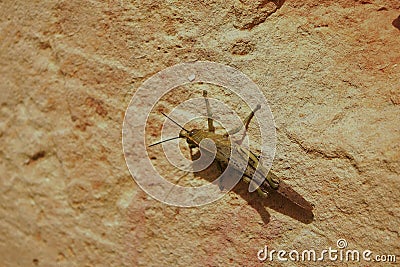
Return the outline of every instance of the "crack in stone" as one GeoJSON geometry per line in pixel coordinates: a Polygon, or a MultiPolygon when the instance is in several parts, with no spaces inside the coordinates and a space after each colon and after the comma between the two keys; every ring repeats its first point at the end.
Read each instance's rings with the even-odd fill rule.
{"type": "Polygon", "coordinates": [[[360,167],[357,163],[354,157],[347,152],[343,150],[339,151],[335,151],[327,152],[314,147],[308,147],[302,142],[293,134],[288,132],[284,129],[283,131],[290,141],[298,145],[302,150],[308,154],[316,156],[330,160],[334,159],[338,159],[347,160],[351,165],[357,172],[358,174],[362,173],[362,171],[360,167]]]}
{"type": "Polygon", "coordinates": [[[266,0],[251,1],[247,1],[239,0],[234,6],[234,13],[236,17],[236,21],[234,26],[242,30],[251,30],[256,26],[261,24],[265,22],[267,18],[277,11],[284,4],[285,0],[274,0],[270,1],[266,0]]]}

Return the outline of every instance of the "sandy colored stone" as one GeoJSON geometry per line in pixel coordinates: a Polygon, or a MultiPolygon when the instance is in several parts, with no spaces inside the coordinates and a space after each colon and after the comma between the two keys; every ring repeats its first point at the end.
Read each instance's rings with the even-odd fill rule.
{"type": "MultiPolygon", "coordinates": [[[[336,248],[337,239],[346,238],[349,249],[370,250],[377,254],[395,254],[400,261],[400,99],[400,33],[399,20],[400,4],[398,0],[339,1],[147,1],[1,1],[0,20],[0,261],[2,266],[260,266],[256,253],[266,245],[271,249],[315,249],[336,248]],[[278,141],[273,170],[314,205],[314,220],[305,222],[295,210],[284,214],[281,205],[247,192],[247,185],[240,185],[218,202],[198,208],[169,207],[151,198],[133,181],[124,160],[121,139],[122,124],[125,111],[133,94],[145,80],[166,67],[194,60],[214,61],[236,67],[258,84],[268,100],[275,119],[278,141]]],[[[158,141],[162,118],[158,112],[170,110],[188,95],[182,90],[160,102],[149,126],[148,142],[158,141]]],[[[213,96],[235,105],[237,100],[229,94],[212,89],[213,96]]],[[[161,155],[153,149],[155,164],[171,175],[173,167],[166,167],[161,155]]],[[[322,266],[317,262],[286,262],[283,266],[322,266]]],[[[204,176],[193,175],[181,183],[205,183],[204,176]]],[[[248,111],[237,109],[243,118],[248,111]]],[[[331,267],[341,264],[328,262],[331,267]]]]}

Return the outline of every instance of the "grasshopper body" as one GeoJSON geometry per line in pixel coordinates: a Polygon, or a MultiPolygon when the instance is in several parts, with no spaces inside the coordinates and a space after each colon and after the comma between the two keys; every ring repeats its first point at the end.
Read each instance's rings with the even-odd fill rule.
{"type": "MultiPolygon", "coordinates": [[[[259,164],[259,159],[254,153],[247,149],[236,143],[231,144],[230,141],[226,135],[215,134],[215,133],[199,129],[194,129],[188,132],[184,130],[181,131],[179,136],[186,139],[187,143],[191,148],[200,146],[200,142],[205,139],[210,139],[214,141],[216,148],[216,160],[220,167],[223,168],[227,166],[229,162],[231,154],[231,149],[235,149],[235,151],[239,156],[239,160],[248,160],[246,168],[241,179],[249,184],[252,178],[262,180],[266,179],[267,183],[265,184],[261,182],[257,183],[264,185],[257,190],[262,195],[267,194],[266,188],[278,189],[279,185],[279,181],[276,176],[272,174],[268,175],[268,171],[263,166],[259,164]]],[[[202,152],[207,153],[207,148],[202,147],[202,152]]],[[[235,169],[235,164],[232,165],[235,169]]],[[[240,170],[238,166],[238,171],[240,170]]]]}
{"type": "MultiPolygon", "coordinates": [[[[242,180],[247,183],[251,183],[253,179],[257,185],[258,183],[257,191],[261,196],[266,196],[270,193],[277,193],[302,208],[308,210],[312,210],[313,206],[300,195],[292,189],[285,183],[279,180],[277,176],[260,164],[259,157],[251,151],[245,148],[238,143],[231,143],[229,139],[229,135],[239,132],[243,127],[239,127],[232,130],[223,135],[215,133],[215,129],[213,123],[212,114],[209,102],[207,98],[207,91],[202,91],[206,102],[208,121],[208,130],[197,129],[187,130],[163,113],[169,119],[182,128],[178,138],[185,138],[190,148],[200,148],[203,153],[213,153],[206,147],[200,147],[200,143],[205,139],[210,139],[214,142],[216,149],[215,159],[222,170],[222,168],[227,166],[230,160],[231,153],[233,148],[238,156],[239,154],[239,160],[246,161],[246,167],[243,173],[242,180]]],[[[257,110],[261,108],[259,104],[249,115],[244,121],[245,131],[246,131],[252,118],[257,110]]],[[[152,145],[152,146],[160,143],[165,141],[161,141],[152,145]]],[[[236,170],[240,171],[239,166],[236,170]]],[[[236,166],[234,162],[233,169],[236,166]]]]}

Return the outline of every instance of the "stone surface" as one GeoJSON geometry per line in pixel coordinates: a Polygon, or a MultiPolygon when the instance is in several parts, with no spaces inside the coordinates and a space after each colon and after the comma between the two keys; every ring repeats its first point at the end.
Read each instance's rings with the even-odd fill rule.
{"type": "MultiPolygon", "coordinates": [[[[370,250],[377,254],[396,254],[400,260],[400,34],[399,20],[400,6],[398,0],[284,1],[146,1],[89,1],[1,1],[0,6],[0,73],[0,257],[2,266],[258,266],[257,252],[266,245],[271,249],[298,250],[335,248],[339,237],[347,240],[349,249],[370,250]],[[149,77],[168,66],[194,60],[214,61],[238,68],[262,88],[275,117],[278,141],[273,170],[315,206],[313,222],[301,222],[296,215],[281,213],[278,205],[246,192],[246,186],[240,185],[218,202],[198,208],[169,207],[152,199],[135,184],[125,164],[121,141],[122,124],[125,110],[136,89],[149,77]]],[[[159,110],[168,110],[186,97],[184,89],[160,103],[159,110]]],[[[158,141],[160,129],[156,123],[149,125],[149,141],[158,141]]],[[[284,266],[322,266],[317,262],[286,262],[284,266]]],[[[214,96],[230,103],[231,95],[216,92],[214,96]]],[[[204,180],[200,177],[189,176],[185,182],[204,180]]],[[[242,117],[248,111],[237,111],[242,117]]],[[[163,166],[162,159],[154,163],[163,166]]],[[[341,263],[327,262],[331,266],[341,263]]],[[[154,115],[158,122],[162,117],[154,115]]]]}

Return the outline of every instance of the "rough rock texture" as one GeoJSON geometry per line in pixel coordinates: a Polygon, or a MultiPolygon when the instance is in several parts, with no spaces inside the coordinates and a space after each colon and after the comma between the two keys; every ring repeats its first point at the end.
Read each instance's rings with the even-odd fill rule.
{"type": "MultiPolygon", "coordinates": [[[[266,245],[271,249],[298,250],[336,248],[338,238],[346,238],[349,249],[370,250],[375,254],[395,254],[400,262],[400,36],[400,4],[398,0],[280,1],[104,1],[5,1],[0,3],[0,242],[0,266],[164,266],[171,265],[194,266],[261,266],[256,253],[266,245]],[[125,164],[121,142],[121,131],[125,110],[136,89],[149,77],[168,66],[194,60],[209,60],[233,66],[245,73],[261,87],[275,116],[278,142],[273,170],[315,206],[313,222],[301,220],[293,214],[281,213],[278,205],[246,192],[246,187],[241,185],[218,202],[198,208],[169,207],[148,197],[133,181],[125,164]]],[[[321,262],[290,262],[269,264],[292,266],[321,266],[321,262]]],[[[151,141],[157,140],[159,128],[150,128],[151,141]]],[[[327,265],[341,265],[328,260],[327,265]]]]}

